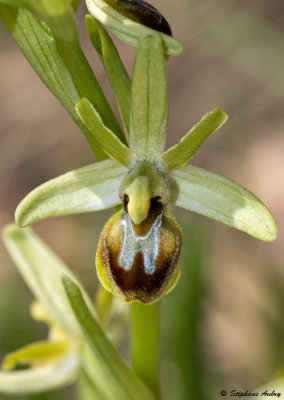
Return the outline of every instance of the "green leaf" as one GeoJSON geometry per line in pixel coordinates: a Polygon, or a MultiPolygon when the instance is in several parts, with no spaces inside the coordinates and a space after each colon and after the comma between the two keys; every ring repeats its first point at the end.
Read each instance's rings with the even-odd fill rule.
{"type": "MultiPolygon", "coordinates": [[[[60,328],[70,336],[76,338],[82,334],[72,312],[61,281],[63,275],[68,276],[74,280],[79,284],[75,277],[63,263],[38,237],[31,229],[22,229],[12,224],[6,227],[3,233],[3,240],[10,255],[30,290],[38,300],[51,320],[56,323],[60,328]]],[[[91,304],[91,302],[84,290],[84,295],[88,303],[91,304]]]]}
{"type": "Polygon", "coordinates": [[[70,1],[75,12],[76,12],[81,2],[81,0],[68,0],[70,1]]]}
{"type": "Polygon", "coordinates": [[[64,62],[55,42],[54,38],[42,24],[28,11],[24,9],[0,5],[0,17],[35,71],[43,82],[62,104],[66,109],[83,132],[98,160],[99,159],[107,158],[105,154],[102,150],[92,134],[88,130],[77,115],[75,111],[75,104],[80,100],[80,96],[69,71],[64,62]]]}
{"type": "Polygon", "coordinates": [[[232,180],[194,166],[189,165],[177,170],[171,171],[169,175],[169,182],[171,190],[171,202],[176,205],[203,215],[245,232],[263,241],[272,241],[276,239],[277,235],[277,226],[275,221],[269,210],[266,207],[255,195],[232,180]]]}
{"type": "Polygon", "coordinates": [[[165,64],[164,49],[160,34],[149,35],[140,39],[138,46],[133,75],[132,90],[132,98],[130,126],[130,148],[136,153],[139,158],[152,160],[164,150],[167,130],[168,102],[168,91],[165,64]]]}
{"type": "Polygon", "coordinates": [[[25,394],[30,394],[49,391],[64,387],[72,383],[77,376],[80,365],[80,361],[78,355],[74,353],[71,353],[55,362],[47,365],[31,369],[9,372],[0,372],[0,393],[5,393],[11,395],[16,395],[21,396],[25,394]]]}
{"type": "MultiPolygon", "coordinates": [[[[92,15],[109,29],[113,34],[126,43],[133,46],[137,46],[139,40],[142,36],[156,34],[156,31],[144,25],[134,21],[121,13],[109,5],[106,1],[100,0],[86,0],[86,4],[91,15],[92,15]]],[[[171,36],[165,34],[161,34],[167,54],[172,55],[181,53],[183,49],[182,44],[171,36]]]]}
{"type": "Polygon", "coordinates": [[[69,346],[67,340],[63,340],[59,341],[42,341],[34,343],[27,345],[20,349],[7,355],[4,359],[2,366],[3,370],[8,370],[12,369],[19,363],[24,363],[32,365],[40,362],[46,364],[64,356],[68,351],[69,346]]]}
{"type": "Polygon", "coordinates": [[[57,48],[53,37],[48,34],[35,17],[30,12],[23,9],[18,9],[14,7],[9,7],[0,5],[0,16],[6,26],[16,41],[18,45],[41,79],[44,83],[59,99],[69,111],[80,98],[71,76],[63,61],[57,48]]]}
{"type": "Polygon", "coordinates": [[[86,26],[90,39],[102,62],[106,71],[112,87],[114,91],[120,112],[126,133],[129,133],[131,98],[131,81],[125,68],[121,60],[117,50],[112,40],[106,31],[97,20],[90,15],[86,15],[86,26]]]}
{"type": "Polygon", "coordinates": [[[91,358],[87,363],[89,376],[91,375],[96,380],[95,385],[99,385],[98,389],[102,389],[102,392],[107,394],[107,398],[120,400],[154,400],[154,397],[146,387],[121,358],[104,334],[101,328],[91,314],[83,299],[80,290],[74,282],[68,278],[63,277],[63,282],[66,292],[75,315],[81,327],[86,340],[94,355],[92,362],[91,358]]]}
{"type": "Polygon", "coordinates": [[[33,12],[42,20],[49,26],[57,40],[68,42],[78,41],[78,31],[77,31],[75,15],[73,8],[69,0],[29,0],[30,7],[33,12]]]}
{"type": "Polygon", "coordinates": [[[97,388],[83,368],[82,368],[80,372],[79,377],[76,383],[78,399],[83,400],[107,400],[97,388]]]}
{"type": "Polygon", "coordinates": [[[187,163],[209,135],[210,135],[220,128],[227,120],[228,116],[218,106],[217,108],[206,114],[185,136],[181,139],[179,143],[169,149],[160,156],[161,160],[164,166],[168,171],[172,169],[181,167],[187,163]]]}
{"type": "Polygon", "coordinates": [[[75,15],[71,4],[69,0],[0,0],[0,3],[23,8],[27,8],[34,13],[41,19],[46,22],[51,29],[54,35],[59,38],[63,40],[70,41],[77,39],[78,35],[76,24],[75,15]]]}
{"type": "Polygon", "coordinates": [[[93,134],[104,150],[113,160],[115,160],[128,167],[133,160],[135,155],[130,149],[119,140],[115,134],[104,125],[100,116],[91,103],[88,99],[84,98],[76,105],[76,110],[78,114],[82,121],[93,134]]]}
{"type": "Polygon", "coordinates": [[[76,87],[81,97],[87,97],[95,106],[105,124],[111,129],[124,141],[125,139],[123,133],[109,104],[80,46],[74,11],[68,0],[30,0],[33,5],[33,11],[40,16],[41,19],[46,22],[51,29],[55,38],[57,46],[67,67],[71,74],[76,87]]]}
{"type": "Polygon", "coordinates": [[[16,222],[19,226],[23,227],[47,218],[80,213],[102,210],[112,207],[120,203],[118,192],[121,181],[123,177],[127,172],[126,168],[111,160],[105,160],[69,172],[45,183],[36,188],[25,197],[17,207],[15,215],[16,222]]]}

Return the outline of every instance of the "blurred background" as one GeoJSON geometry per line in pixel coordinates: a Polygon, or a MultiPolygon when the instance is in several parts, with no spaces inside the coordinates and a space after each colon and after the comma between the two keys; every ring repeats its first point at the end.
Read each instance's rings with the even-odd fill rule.
{"type": "MultiPolygon", "coordinates": [[[[167,63],[169,82],[170,105],[168,145],[174,144],[208,111],[219,105],[229,114],[229,120],[221,130],[208,139],[192,160],[194,164],[231,178],[253,191],[271,210],[279,225],[279,237],[274,243],[262,243],[242,233],[205,218],[177,209],[173,210],[178,221],[184,229],[184,244],[181,263],[182,276],[175,290],[162,301],[162,372],[166,400],[217,400],[221,389],[252,390],[284,372],[284,322],[283,318],[284,288],[283,250],[284,244],[284,108],[284,3],[279,0],[193,0],[153,0],[152,4],[160,10],[170,23],[174,34],[184,45],[183,55],[171,57],[167,63]]],[[[0,24],[0,122],[0,144],[0,228],[12,221],[16,205],[32,189],[43,182],[67,171],[94,162],[93,156],[82,134],[63,108],[40,81],[4,27],[0,24]]],[[[92,294],[98,285],[94,267],[94,257],[99,233],[112,211],[65,217],[38,223],[34,228],[77,274],[92,294]]],[[[33,299],[1,243],[0,248],[0,359],[6,353],[45,335],[45,328],[29,318],[29,304],[33,299]]],[[[116,109],[115,101],[105,74],[84,30],[84,15],[88,12],[82,2],[77,14],[82,45],[111,104],[116,109]]],[[[76,398],[72,387],[56,393],[24,398],[46,400],[76,398]]],[[[126,66],[131,74],[135,50],[115,40],[126,66]]]]}

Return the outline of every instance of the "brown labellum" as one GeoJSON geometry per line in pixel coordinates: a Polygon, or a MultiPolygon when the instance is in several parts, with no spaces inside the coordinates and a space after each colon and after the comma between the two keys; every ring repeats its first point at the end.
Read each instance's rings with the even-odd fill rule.
{"type": "Polygon", "coordinates": [[[154,7],[146,2],[139,0],[105,0],[108,4],[124,15],[131,19],[159,32],[172,36],[171,28],[166,20],[160,12],[154,7]]]}
{"type": "Polygon", "coordinates": [[[153,198],[148,217],[139,226],[132,223],[126,210],[122,210],[115,214],[106,224],[101,235],[98,248],[96,262],[99,279],[104,287],[127,302],[137,301],[143,303],[152,303],[168,292],[175,286],[180,274],[178,263],[182,241],[181,229],[171,214],[163,209],[160,203],[153,198]]]}

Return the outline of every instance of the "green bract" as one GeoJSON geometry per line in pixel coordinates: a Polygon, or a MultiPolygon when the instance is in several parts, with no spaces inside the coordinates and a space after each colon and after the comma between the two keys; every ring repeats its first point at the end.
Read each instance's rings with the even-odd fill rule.
{"type": "MultiPolygon", "coordinates": [[[[168,107],[167,84],[163,43],[161,34],[155,33],[142,37],[139,41],[133,75],[131,109],[122,113],[130,116],[129,133],[129,147],[121,142],[111,130],[106,127],[95,107],[88,99],[84,98],[76,104],[76,110],[81,121],[112,160],[101,161],[68,173],[43,184],[31,192],[19,205],[16,211],[16,222],[22,227],[43,219],[62,215],[101,210],[118,205],[122,201],[125,212],[113,220],[121,227],[116,242],[119,248],[113,247],[113,254],[107,254],[99,248],[97,260],[98,271],[102,284],[114,293],[122,293],[124,284],[113,269],[115,261],[127,274],[134,264],[135,255],[141,252],[144,262],[143,280],[138,262],[137,273],[133,279],[141,282],[152,290],[149,302],[153,302],[162,294],[159,288],[165,285],[164,293],[174,286],[178,276],[178,266],[177,262],[181,240],[174,243],[171,234],[178,235],[178,230],[174,226],[170,215],[164,212],[168,203],[199,213],[243,231],[261,240],[272,241],[277,237],[277,226],[270,212],[258,198],[246,189],[229,179],[202,169],[186,164],[207,137],[221,127],[227,119],[227,115],[218,107],[204,116],[181,140],[178,144],[165,151],[168,107]],[[158,265],[163,268],[163,263],[159,265],[162,247],[172,248],[172,253],[167,256],[175,266],[168,278],[168,283],[155,288],[150,281],[158,271],[158,265]],[[163,229],[170,234],[159,236],[163,229]],[[133,246],[128,249],[127,245],[131,242],[134,237],[133,246]],[[128,238],[124,245],[123,237],[128,238]],[[157,288],[157,298],[154,293],[157,288]]],[[[101,50],[103,63],[110,59],[103,56],[112,46],[101,27],[98,28],[101,40],[105,40],[104,46],[97,44],[101,50]]],[[[127,301],[140,301],[147,302],[146,296],[130,297],[120,295],[127,301]]],[[[113,227],[107,224],[107,235],[112,235],[113,227]]]]}
{"type": "Polygon", "coordinates": [[[84,96],[88,98],[96,108],[106,126],[113,130],[124,141],[123,133],[87,60],[79,44],[79,38],[75,22],[75,16],[69,0],[0,0],[0,17],[3,22],[40,78],[67,110],[83,132],[97,159],[101,160],[107,157],[91,133],[81,121],[75,111],[75,104],[84,96]]]}

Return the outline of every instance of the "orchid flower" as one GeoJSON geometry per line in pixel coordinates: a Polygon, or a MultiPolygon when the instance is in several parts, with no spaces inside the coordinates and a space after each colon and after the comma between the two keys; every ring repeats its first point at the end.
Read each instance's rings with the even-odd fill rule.
{"type": "MultiPolygon", "coordinates": [[[[46,323],[49,328],[48,339],[29,344],[5,357],[0,374],[0,392],[21,395],[51,390],[71,384],[77,375],[81,365],[79,353],[80,342],[82,338],[79,326],[71,309],[61,281],[61,275],[67,276],[79,285],[75,277],[67,268],[39,239],[30,229],[21,229],[11,224],[6,227],[3,236],[6,247],[23,277],[36,299],[33,303],[31,309],[32,317],[36,320],[46,323]],[[11,371],[19,364],[29,365],[28,369],[11,371]]],[[[82,289],[89,304],[91,304],[86,292],[82,289]]]]}
{"type": "MultiPolygon", "coordinates": [[[[9,354],[4,358],[0,372],[0,393],[11,395],[21,395],[49,391],[64,387],[76,381],[79,377],[83,376],[90,381],[90,390],[89,395],[93,399],[124,399],[155,400],[152,394],[120,357],[96,321],[100,314],[106,316],[106,303],[102,295],[98,296],[95,309],[87,293],[71,271],[64,264],[37,236],[30,228],[22,229],[11,223],[5,228],[3,236],[4,242],[19,271],[35,298],[31,308],[32,317],[38,321],[46,323],[49,328],[48,338],[25,346],[9,354]],[[22,364],[27,368],[18,370],[14,368],[22,364]]],[[[108,310],[107,314],[117,313],[104,326],[108,336],[113,341],[125,331],[125,325],[123,321],[123,311],[114,304],[108,310]]]]}
{"type": "Polygon", "coordinates": [[[91,102],[85,97],[76,104],[76,112],[83,123],[110,158],[72,171],[49,181],[36,188],[23,199],[16,211],[16,223],[23,227],[47,218],[85,212],[98,211],[117,206],[122,203],[123,209],[117,212],[106,224],[101,235],[97,252],[96,263],[99,278],[103,286],[112,293],[127,302],[137,301],[144,303],[152,303],[168,292],[175,286],[180,274],[178,260],[182,242],[182,235],[180,227],[166,208],[169,203],[203,215],[245,232],[261,240],[268,241],[275,240],[277,233],[277,226],[270,212],[254,194],[230,179],[188,164],[193,155],[207,137],[221,127],[227,119],[227,115],[218,107],[204,116],[175,146],[165,150],[168,110],[168,97],[163,38],[160,33],[148,33],[139,39],[132,81],[130,119],[128,139],[128,145],[124,144],[103,122],[99,114],[91,102]]]}

